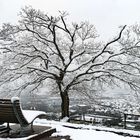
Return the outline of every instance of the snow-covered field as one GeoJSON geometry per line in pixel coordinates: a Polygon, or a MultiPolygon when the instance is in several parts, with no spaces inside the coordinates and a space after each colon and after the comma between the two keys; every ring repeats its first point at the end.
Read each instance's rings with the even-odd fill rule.
{"type": "MultiPolygon", "coordinates": [[[[72,140],[138,140],[138,139],[140,140],[140,138],[126,136],[122,136],[114,133],[112,132],[104,132],[107,131],[121,132],[137,136],[140,136],[140,132],[138,131],[127,130],[111,128],[103,127],[100,126],[100,127],[88,125],[80,124],[75,124],[64,122],[51,121],[45,120],[36,119],[35,121],[35,125],[41,125],[52,126],[50,127],[56,128],[57,132],[52,135],[54,136],[58,136],[56,135],[64,136],[68,135],[70,136],[72,140]],[[95,129],[102,130],[100,131],[96,131],[95,129]]],[[[28,138],[22,138],[20,139],[15,139],[18,140],[25,140],[28,138]]],[[[5,139],[8,140],[12,140],[14,139],[7,138],[5,139]]],[[[1,138],[0,140],[6,140],[3,138],[1,138]]]]}

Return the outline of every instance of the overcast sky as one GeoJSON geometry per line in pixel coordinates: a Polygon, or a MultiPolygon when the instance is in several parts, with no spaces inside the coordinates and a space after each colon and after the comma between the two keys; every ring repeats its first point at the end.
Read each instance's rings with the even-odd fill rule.
{"type": "Polygon", "coordinates": [[[118,26],[121,25],[128,25],[133,24],[140,21],[140,0],[0,0],[0,25],[4,22],[16,22],[18,19],[17,15],[21,9],[22,8],[26,5],[30,5],[34,8],[39,9],[53,15],[58,14],[58,11],[67,11],[70,15],[70,20],[75,22],[76,21],[88,21],[93,24],[94,24],[99,34],[104,38],[110,39],[111,37],[115,35],[118,30],[119,32],[118,26]]]}

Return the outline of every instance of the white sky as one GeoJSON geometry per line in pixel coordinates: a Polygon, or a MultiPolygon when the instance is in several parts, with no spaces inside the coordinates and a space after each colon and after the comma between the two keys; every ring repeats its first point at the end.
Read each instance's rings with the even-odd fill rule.
{"type": "Polygon", "coordinates": [[[34,8],[43,10],[43,11],[53,15],[58,14],[58,11],[67,11],[70,15],[69,17],[71,21],[84,21],[86,20],[95,25],[96,28],[101,37],[108,39],[112,36],[116,35],[116,32],[119,31],[118,26],[127,24],[128,25],[133,24],[140,21],[140,0],[0,0],[0,25],[4,22],[15,22],[18,20],[17,15],[21,9],[23,7],[26,5],[30,5],[34,8]]]}

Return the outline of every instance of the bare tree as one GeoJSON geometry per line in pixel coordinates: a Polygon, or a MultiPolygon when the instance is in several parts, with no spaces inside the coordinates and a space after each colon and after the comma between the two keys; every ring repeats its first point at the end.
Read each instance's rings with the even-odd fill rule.
{"type": "Polygon", "coordinates": [[[86,22],[83,22],[79,24],[73,23],[68,25],[66,21],[67,14],[65,12],[61,13],[58,17],[53,17],[48,15],[29,7],[25,7],[20,14],[21,18],[19,21],[18,25],[4,24],[0,31],[0,35],[1,51],[3,56],[3,60],[1,68],[0,79],[1,85],[12,82],[12,83],[16,82],[16,89],[13,90],[21,92],[29,88],[31,92],[41,87],[47,81],[49,81],[57,87],[62,101],[61,107],[62,111],[62,118],[68,116],[69,118],[69,93],[77,87],[85,83],[94,83],[99,86],[112,85],[119,85],[120,83],[124,83],[128,85],[136,91],[139,87],[138,83],[134,79],[139,73],[139,64],[135,62],[127,63],[127,54],[125,49],[117,42],[121,37],[124,30],[127,26],[123,26],[120,30],[118,37],[107,43],[100,43],[96,41],[97,35],[94,26],[86,22]]]}

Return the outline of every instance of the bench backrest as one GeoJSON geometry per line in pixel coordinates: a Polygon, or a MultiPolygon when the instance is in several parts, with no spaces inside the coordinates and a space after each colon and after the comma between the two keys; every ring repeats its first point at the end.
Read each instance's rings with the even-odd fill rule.
{"type": "Polygon", "coordinates": [[[14,102],[14,104],[12,103],[10,99],[0,99],[0,122],[16,123],[21,123],[22,121],[22,124],[28,124],[28,123],[24,117],[21,110],[20,106],[20,102],[18,101],[14,102]]]}

